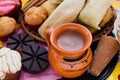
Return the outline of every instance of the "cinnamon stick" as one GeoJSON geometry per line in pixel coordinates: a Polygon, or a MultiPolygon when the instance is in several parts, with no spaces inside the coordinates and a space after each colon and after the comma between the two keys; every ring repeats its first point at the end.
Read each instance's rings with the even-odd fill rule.
{"type": "Polygon", "coordinates": [[[47,0],[43,0],[39,1],[36,5],[35,3],[35,6],[39,6],[47,0]]]}
{"type": "Polygon", "coordinates": [[[30,0],[26,3],[25,4],[22,8],[23,11],[28,5],[32,3],[32,0],[30,0]]]}
{"type": "Polygon", "coordinates": [[[36,2],[37,4],[38,0],[30,0],[33,2],[29,4],[24,10],[25,13],[30,7],[31,7],[35,5],[36,2]]]}
{"type": "Polygon", "coordinates": [[[23,12],[25,12],[30,8],[33,6],[39,6],[44,2],[47,0],[31,0],[27,2],[22,9],[23,12]]]}

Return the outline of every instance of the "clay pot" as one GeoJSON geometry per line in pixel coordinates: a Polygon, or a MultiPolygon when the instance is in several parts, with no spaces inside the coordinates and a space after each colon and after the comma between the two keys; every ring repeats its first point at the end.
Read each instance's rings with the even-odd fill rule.
{"type": "Polygon", "coordinates": [[[66,78],[74,78],[79,76],[83,74],[84,74],[84,73],[88,68],[92,60],[92,53],[90,47],[90,46],[92,42],[92,36],[89,30],[82,25],[74,23],[66,23],[61,25],[60,25],[55,28],[53,27],[48,28],[45,32],[45,41],[47,42],[48,46],[48,55],[49,61],[51,66],[57,73],[66,78]],[[73,51],[69,51],[64,49],[62,49],[58,46],[57,41],[58,37],[65,32],[67,31],[72,31],[78,33],[83,37],[84,41],[84,43],[81,49],[73,51]]]}

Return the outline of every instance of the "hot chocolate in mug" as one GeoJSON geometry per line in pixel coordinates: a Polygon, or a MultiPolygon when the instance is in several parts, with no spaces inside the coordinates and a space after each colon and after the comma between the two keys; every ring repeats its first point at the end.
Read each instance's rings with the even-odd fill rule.
{"type": "Polygon", "coordinates": [[[66,78],[74,78],[80,76],[85,73],[89,66],[92,60],[92,52],[90,48],[90,46],[92,42],[92,36],[90,32],[85,26],[75,23],[66,23],[61,25],[60,25],[56,27],[52,27],[48,28],[45,32],[45,40],[48,46],[48,57],[51,67],[60,75],[66,78]]]}

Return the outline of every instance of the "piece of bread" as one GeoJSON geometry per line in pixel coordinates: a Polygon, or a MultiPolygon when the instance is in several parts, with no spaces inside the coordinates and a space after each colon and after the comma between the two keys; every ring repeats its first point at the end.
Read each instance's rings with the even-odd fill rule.
{"type": "Polygon", "coordinates": [[[21,4],[22,6],[21,0],[0,0],[0,16],[9,16],[15,18],[17,21],[18,19],[19,13],[21,9],[21,4]]]}
{"type": "Polygon", "coordinates": [[[15,19],[7,16],[4,16],[0,18],[0,37],[4,37],[9,35],[10,34],[14,31],[16,26],[16,22],[15,19]]]}
{"type": "Polygon", "coordinates": [[[24,17],[24,21],[29,25],[39,25],[43,23],[43,22],[47,17],[47,13],[46,9],[40,6],[41,7],[36,7],[35,6],[31,7],[27,12],[26,10],[24,17]]]}
{"type": "Polygon", "coordinates": [[[0,80],[19,80],[20,71],[22,66],[21,57],[20,53],[16,51],[10,49],[6,47],[4,47],[0,49],[0,80]]]}

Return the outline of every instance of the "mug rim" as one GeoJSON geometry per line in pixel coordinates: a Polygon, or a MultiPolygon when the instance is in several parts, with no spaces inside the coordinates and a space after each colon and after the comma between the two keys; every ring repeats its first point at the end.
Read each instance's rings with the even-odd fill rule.
{"type": "MultiPolygon", "coordinates": [[[[62,24],[56,27],[52,32],[50,37],[50,41],[53,46],[55,49],[61,51],[59,52],[57,53],[66,57],[77,57],[82,55],[90,46],[92,42],[92,35],[90,31],[84,26],[80,24],[76,23],[65,23],[63,24],[62,24]],[[82,29],[86,31],[82,31],[86,33],[85,34],[87,33],[88,34],[87,38],[88,40],[85,40],[88,42],[84,43],[84,44],[82,48],[78,50],[71,51],[63,49],[61,49],[61,48],[57,46],[55,39],[56,37],[55,38],[56,34],[56,32],[57,34],[59,29],[65,29],[63,27],[70,29],[68,26],[73,26],[79,28],[77,29],[82,29]],[[89,38],[90,39],[88,39],[88,38],[89,38]]],[[[82,34],[83,34],[83,33],[82,32],[82,34]]]]}

